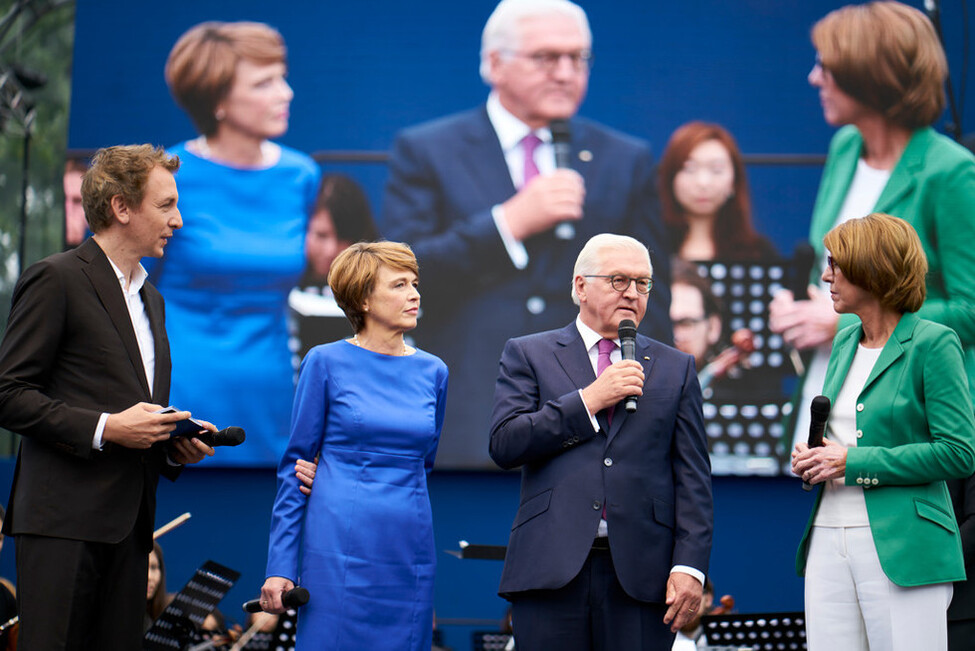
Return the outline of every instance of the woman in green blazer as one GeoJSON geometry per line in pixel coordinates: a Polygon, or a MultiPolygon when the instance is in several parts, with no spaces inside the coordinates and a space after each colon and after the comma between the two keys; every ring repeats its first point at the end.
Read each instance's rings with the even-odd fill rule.
{"type": "MultiPolygon", "coordinates": [[[[942,116],[945,104],[943,86],[947,71],[944,54],[931,22],[920,11],[896,2],[875,2],[864,5],[844,7],[824,17],[813,27],[812,38],[818,57],[808,81],[818,90],[826,122],[840,128],[832,140],[812,218],[810,240],[819,255],[813,278],[818,278],[825,260],[822,237],[839,222],[873,212],[883,212],[904,218],[916,229],[928,259],[927,298],[918,316],[952,327],[961,339],[969,378],[975,388],[975,245],[975,159],[969,151],[930,127],[942,116]]],[[[838,319],[823,286],[810,286],[808,296],[794,297],[787,291],[780,292],[770,306],[770,325],[791,346],[811,353],[795,426],[796,441],[806,436],[810,399],[820,393],[834,333],[857,320],[851,314],[838,319]]]]}
{"type": "Polygon", "coordinates": [[[927,264],[918,233],[904,220],[877,212],[837,225],[823,240],[830,255],[822,276],[837,314],[855,314],[861,321],[840,331],[835,338],[823,392],[833,403],[822,448],[799,443],[793,455],[792,471],[808,483],[823,485],[796,556],[798,573],[806,575],[807,644],[810,651],[947,649],[946,611],[952,595],[951,582],[966,578],[961,543],[945,480],[969,476],[975,469],[975,424],[959,338],[950,328],[914,315],[924,301],[927,264]]]}

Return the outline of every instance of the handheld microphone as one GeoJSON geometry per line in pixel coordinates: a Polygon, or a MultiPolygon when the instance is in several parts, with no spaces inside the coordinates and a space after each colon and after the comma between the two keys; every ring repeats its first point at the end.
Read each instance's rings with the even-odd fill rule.
{"type": "Polygon", "coordinates": [[[226,446],[236,446],[245,441],[245,431],[240,427],[233,426],[214,432],[207,431],[199,434],[189,435],[211,447],[226,446]]]}
{"type": "MultiPolygon", "coordinates": [[[[633,320],[625,319],[619,323],[618,332],[623,360],[636,360],[636,326],[633,320]]],[[[625,410],[629,413],[635,413],[637,406],[637,396],[630,396],[625,399],[624,404],[625,410]]]]}
{"type": "MultiPolygon", "coordinates": [[[[298,586],[283,593],[282,598],[283,605],[288,609],[297,608],[307,604],[310,598],[309,592],[306,588],[298,586]]],[[[251,613],[259,613],[263,611],[259,598],[247,601],[242,605],[242,609],[246,612],[251,613]]]]}
{"type": "MultiPolygon", "coordinates": [[[[829,398],[820,394],[814,398],[810,406],[811,418],[809,433],[807,442],[809,447],[821,447],[823,444],[823,439],[825,428],[831,409],[831,403],[829,398]]],[[[802,486],[803,490],[810,491],[814,486],[804,481],[802,486]]]]}
{"type": "MultiPolygon", "coordinates": [[[[552,143],[555,161],[556,169],[571,169],[571,135],[568,119],[557,119],[551,121],[549,126],[552,137],[552,143]]],[[[554,232],[557,238],[570,241],[575,235],[575,227],[571,222],[565,221],[557,225],[554,232]]]]}
{"type": "Polygon", "coordinates": [[[792,283],[789,289],[792,291],[794,300],[808,300],[808,294],[807,289],[811,272],[815,261],[815,252],[812,246],[807,242],[800,242],[795,247],[791,263],[792,277],[792,283]]]}

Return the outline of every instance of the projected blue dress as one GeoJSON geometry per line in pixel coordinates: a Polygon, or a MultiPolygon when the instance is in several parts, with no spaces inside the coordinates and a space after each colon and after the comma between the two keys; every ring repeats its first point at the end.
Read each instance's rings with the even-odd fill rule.
{"type": "Polygon", "coordinates": [[[299,611],[297,635],[299,649],[359,649],[401,651],[427,651],[431,648],[434,574],[436,562],[427,475],[433,464],[443,420],[448,371],[441,359],[422,351],[406,356],[387,356],[354,346],[345,340],[313,348],[302,362],[292,420],[291,438],[278,470],[278,490],[272,515],[267,576],[285,577],[309,589],[311,601],[299,611]],[[300,494],[293,467],[297,458],[311,459],[318,453],[319,465],[310,498],[300,494]]]}
{"type": "Polygon", "coordinates": [[[221,449],[206,465],[276,466],[286,445],[294,390],[294,370],[288,345],[287,296],[304,269],[304,233],[317,190],[319,172],[316,163],[302,153],[282,147],[279,162],[264,169],[237,169],[199,157],[182,144],[169,150],[183,161],[176,175],[183,226],[168,243],[162,260],[145,259],[150,278],[166,299],[166,324],[171,346],[172,368],[170,403],[220,427],[243,426],[247,439],[242,446],[221,449]]]}

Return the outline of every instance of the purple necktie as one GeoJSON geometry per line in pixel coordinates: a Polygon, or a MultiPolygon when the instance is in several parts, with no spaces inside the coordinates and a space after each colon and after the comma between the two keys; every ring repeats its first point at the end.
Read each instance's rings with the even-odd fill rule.
{"type": "MultiPolygon", "coordinates": [[[[603,338],[598,343],[597,377],[603,373],[612,363],[610,357],[616,346],[615,342],[609,339],[603,338]]],[[[606,409],[607,415],[607,423],[611,426],[615,406],[611,406],[606,409]]],[[[607,519],[606,513],[605,498],[601,516],[603,520],[607,519]]]]}
{"type": "MultiPolygon", "coordinates": [[[[616,349],[616,343],[612,340],[603,338],[598,343],[597,377],[603,373],[612,363],[610,357],[611,353],[616,349]]],[[[611,406],[607,408],[607,421],[611,425],[614,410],[615,406],[611,406]]]]}
{"type": "Polygon", "coordinates": [[[539,175],[539,171],[534,159],[534,153],[539,144],[542,142],[540,138],[531,132],[521,140],[524,153],[524,168],[523,187],[532,179],[539,175]]]}

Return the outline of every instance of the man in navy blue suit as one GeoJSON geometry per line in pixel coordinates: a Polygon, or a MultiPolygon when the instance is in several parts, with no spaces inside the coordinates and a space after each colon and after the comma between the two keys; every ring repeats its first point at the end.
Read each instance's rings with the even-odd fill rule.
{"type": "Polygon", "coordinates": [[[702,399],[693,357],[642,335],[637,335],[635,360],[622,360],[617,331],[624,318],[640,324],[655,286],[650,259],[643,244],[629,237],[602,233],[589,240],[576,260],[571,295],[579,308],[576,320],[563,328],[512,339],[504,347],[496,386],[490,440],[490,455],[501,468],[522,468],[520,505],[512,527],[499,593],[511,601],[517,649],[558,649],[562,651],[670,649],[675,634],[699,608],[710,553],[712,526],[710,467],[702,416],[702,399]],[[621,401],[638,395],[636,412],[628,412],[621,401]]]}
{"type": "Polygon", "coordinates": [[[564,286],[580,244],[599,232],[609,231],[630,234],[651,249],[662,273],[651,301],[654,307],[644,331],[662,341],[671,341],[666,251],[656,204],[650,148],[643,142],[574,115],[586,94],[591,58],[591,34],[584,10],[567,0],[504,0],[494,10],[483,31],[480,74],[492,90],[485,105],[403,131],[394,144],[381,220],[385,237],[412,245],[423,272],[423,314],[415,334],[418,345],[440,356],[451,368],[451,389],[438,465],[490,468],[483,442],[498,354],[509,337],[559,326],[573,317],[564,286]],[[569,120],[569,168],[557,169],[550,125],[553,120],[569,120]]]}

